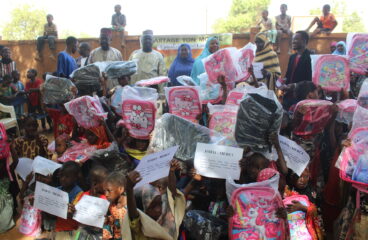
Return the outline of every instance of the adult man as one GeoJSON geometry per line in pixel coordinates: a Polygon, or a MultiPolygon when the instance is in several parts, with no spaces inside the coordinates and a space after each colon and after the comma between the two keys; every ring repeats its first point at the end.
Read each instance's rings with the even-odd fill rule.
{"type": "Polygon", "coordinates": [[[58,54],[57,65],[57,75],[61,77],[69,78],[69,76],[74,70],[78,68],[75,60],[72,55],[73,54],[77,51],[78,40],[75,37],[71,36],[66,39],[66,49],[58,54]]]}
{"type": "Polygon", "coordinates": [[[317,22],[317,28],[312,32],[311,37],[312,37],[318,34],[323,33],[330,34],[338,24],[333,14],[331,13],[330,12],[331,8],[330,5],[326,4],[327,5],[324,5],[322,10],[323,14],[324,15],[319,18],[318,17],[314,18],[314,19],[306,30],[308,32],[317,22]]]}
{"type": "Polygon", "coordinates": [[[79,67],[83,67],[87,65],[88,64],[88,60],[90,55],[90,50],[91,52],[90,46],[88,42],[83,42],[81,43],[80,43],[78,51],[80,55],[81,56],[77,58],[77,66],[79,67]]]}
{"type": "Polygon", "coordinates": [[[307,46],[309,39],[308,33],[304,31],[299,31],[294,34],[292,42],[292,48],[297,52],[290,56],[287,71],[285,76],[286,80],[286,85],[282,88],[286,93],[284,96],[284,100],[283,104],[285,109],[288,110],[290,106],[294,104],[295,100],[293,96],[293,90],[295,89],[296,83],[304,81],[312,81],[312,73],[310,52],[307,48],[307,46]]]}
{"type": "Polygon", "coordinates": [[[276,28],[278,33],[277,38],[277,53],[280,53],[280,45],[282,37],[282,36],[284,33],[288,35],[289,39],[289,52],[291,52],[292,38],[293,34],[290,29],[291,27],[291,17],[288,15],[286,15],[287,7],[287,5],[286,4],[282,4],[280,7],[281,14],[277,16],[276,17],[276,28]]]}
{"type": "Polygon", "coordinates": [[[11,52],[9,48],[7,47],[3,47],[0,52],[1,57],[0,64],[0,80],[6,75],[11,75],[12,71],[16,70],[16,64],[11,58],[11,52]]]}
{"type": "Polygon", "coordinates": [[[41,61],[43,60],[42,51],[44,47],[44,44],[45,40],[48,40],[48,44],[50,49],[52,53],[50,56],[51,59],[55,60],[56,54],[56,50],[55,39],[56,41],[58,35],[56,26],[53,22],[53,17],[50,13],[47,16],[47,22],[44,26],[44,35],[37,38],[37,57],[34,59],[41,61]]]}
{"type": "MultiPolygon", "coordinates": [[[[147,79],[159,76],[166,75],[167,73],[163,57],[161,53],[152,49],[153,45],[153,34],[152,30],[145,30],[141,39],[141,43],[142,49],[137,50],[132,53],[129,59],[137,62],[137,70],[136,74],[132,75],[131,85],[140,80],[147,79]]],[[[159,86],[161,93],[163,89],[163,86],[159,86]]]]}

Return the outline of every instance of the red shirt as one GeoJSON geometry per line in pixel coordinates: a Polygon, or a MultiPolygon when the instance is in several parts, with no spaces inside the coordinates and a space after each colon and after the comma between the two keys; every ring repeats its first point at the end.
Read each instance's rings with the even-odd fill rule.
{"type": "Polygon", "coordinates": [[[52,119],[54,127],[54,135],[55,139],[60,135],[65,134],[70,135],[74,129],[75,125],[74,117],[71,115],[67,113],[66,114],[62,114],[60,110],[57,109],[47,108],[47,112],[51,119],[52,119]]]}
{"type": "MultiPolygon", "coordinates": [[[[36,78],[35,81],[28,81],[26,84],[25,90],[28,91],[31,89],[39,89],[43,82],[41,79],[36,78]]],[[[33,92],[29,94],[29,102],[32,106],[36,106],[40,105],[40,92],[33,92]]]]}

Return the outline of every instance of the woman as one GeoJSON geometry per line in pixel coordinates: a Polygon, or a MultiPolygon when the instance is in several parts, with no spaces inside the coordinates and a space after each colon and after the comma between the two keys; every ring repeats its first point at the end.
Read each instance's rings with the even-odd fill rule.
{"type": "Polygon", "coordinates": [[[207,41],[204,49],[199,57],[197,57],[194,63],[193,68],[191,74],[192,79],[199,85],[200,83],[198,76],[199,75],[205,72],[205,69],[202,60],[203,59],[207,57],[213,53],[219,50],[219,42],[217,38],[215,37],[210,37],[207,41]]]}
{"type": "Polygon", "coordinates": [[[272,45],[267,36],[265,33],[261,33],[256,36],[255,45],[256,43],[257,47],[255,61],[259,63],[263,63],[263,70],[262,68],[263,79],[260,80],[265,83],[267,86],[269,90],[275,90],[275,83],[277,79],[281,76],[281,71],[277,54],[273,51],[272,45]]]}
{"type": "Polygon", "coordinates": [[[193,67],[194,59],[192,58],[192,54],[191,49],[189,44],[183,44],[179,45],[177,56],[173,62],[169,70],[169,74],[168,75],[171,81],[170,86],[180,86],[181,84],[177,81],[177,77],[180,76],[184,75],[189,76],[191,73],[193,67]]]}
{"type": "Polygon", "coordinates": [[[336,46],[336,50],[333,53],[333,55],[346,55],[346,45],[344,41],[339,41],[341,42],[338,42],[336,46]]]}

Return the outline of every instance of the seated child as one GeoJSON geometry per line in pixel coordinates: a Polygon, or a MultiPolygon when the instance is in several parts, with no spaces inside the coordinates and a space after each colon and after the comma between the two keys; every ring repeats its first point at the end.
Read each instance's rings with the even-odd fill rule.
{"type": "Polygon", "coordinates": [[[105,149],[109,147],[114,138],[113,137],[110,131],[105,122],[105,121],[102,120],[100,126],[90,128],[85,130],[85,136],[87,140],[87,142],[91,145],[95,145],[97,149],[105,149]]]}
{"type": "Polygon", "coordinates": [[[179,162],[176,160],[172,160],[168,178],[156,181],[153,185],[149,184],[142,187],[142,199],[144,212],[137,209],[133,188],[141,180],[140,173],[133,171],[128,174],[126,188],[127,196],[128,212],[129,218],[125,218],[123,223],[122,234],[123,238],[144,239],[177,239],[179,235],[179,228],[183,219],[185,211],[185,200],[183,194],[176,189],[176,179],[175,172],[179,167],[179,162]]]}
{"type": "Polygon", "coordinates": [[[121,224],[127,212],[127,204],[126,200],[125,191],[126,180],[124,176],[119,173],[114,172],[107,176],[103,185],[105,195],[110,204],[105,220],[103,228],[103,239],[115,239],[120,240],[122,239],[121,228],[122,228],[121,224]]]}
{"type": "Polygon", "coordinates": [[[57,188],[68,193],[69,197],[69,201],[68,218],[64,219],[59,217],[57,217],[55,228],[56,233],[55,238],[56,240],[61,239],[74,239],[75,231],[78,227],[78,223],[72,219],[72,210],[74,205],[83,193],[82,189],[78,186],[78,182],[80,175],[80,167],[77,163],[73,162],[65,162],[59,171],[59,181],[61,186],[57,188]]]}

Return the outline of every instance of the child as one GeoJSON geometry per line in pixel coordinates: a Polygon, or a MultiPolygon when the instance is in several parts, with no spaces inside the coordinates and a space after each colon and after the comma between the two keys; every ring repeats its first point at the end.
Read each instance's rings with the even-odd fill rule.
{"type": "Polygon", "coordinates": [[[0,102],[5,105],[12,105],[13,101],[15,97],[16,90],[14,86],[12,84],[12,78],[10,75],[6,75],[3,77],[3,81],[0,84],[0,102]]]}
{"type": "Polygon", "coordinates": [[[276,26],[278,39],[277,42],[277,52],[279,55],[280,51],[280,47],[282,36],[283,34],[287,34],[289,38],[289,54],[291,53],[292,39],[293,34],[290,29],[291,27],[291,17],[288,15],[286,15],[287,7],[287,5],[285,4],[281,4],[280,8],[281,14],[278,16],[276,16],[276,26]]]}
{"type": "Polygon", "coordinates": [[[48,114],[52,120],[54,128],[54,138],[56,139],[59,135],[66,134],[70,136],[73,134],[76,134],[76,130],[77,126],[76,122],[73,116],[69,114],[65,108],[64,104],[59,104],[59,109],[51,108],[46,108],[46,110],[48,114]]]}
{"type": "Polygon", "coordinates": [[[124,14],[121,14],[121,5],[115,5],[114,10],[115,10],[115,14],[112,17],[112,23],[111,21],[112,27],[113,29],[119,31],[124,31],[124,27],[126,26],[126,19],[124,14]]]}
{"type": "Polygon", "coordinates": [[[12,142],[11,146],[11,150],[13,161],[17,164],[19,157],[24,157],[28,158],[33,159],[37,156],[41,156],[47,158],[49,158],[50,155],[47,148],[48,144],[48,140],[46,136],[42,135],[39,135],[38,130],[37,132],[38,126],[38,122],[32,117],[26,117],[24,121],[25,136],[18,137],[12,142]]]}
{"type": "MultiPolygon", "coordinates": [[[[92,168],[89,175],[90,181],[90,190],[86,192],[85,192],[81,195],[80,200],[85,195],[97,197],[104,199],[106,199],[106,196],[104,194],[104,190],[103,186],[105,180],[108,175],[108,173],[107,169],[101,166],[97,166],[93,168],[92,168]]],[[[101,239],[102,235],[102,229],[89,226],[81,225],[78,230],[77,233],[77,237],[74,239],[78,240],[97,239],[101,239]]]]}
{"type": "MultiPolygon", "coordinates": [[[[30,80],[26,83],[26,87],[25,89],[28,95],[29,100],[28,109],[29,114],[35,114],[37,111],[37,114],[42,115],[44,114],[43,110],[41,106],[41,102],[40,87],[43,83],[41,79],[37,78],[37,71],[34,69],[29,69],[27,72],[27,78],[30,80]]],[[[46,127],[45,118],[41,118],[42,127],[45,131],[46,127]]]]}
{"type": "Polygon", "coordinates": [[[289,181],[288,186],[286,186],[284,197],[289,197],[295,195],[304,195],[308,197],[310,207],[307,207],[298,201],[292,201],[292,204],[287,205],[287,210],[289,214],[297,211],[301,211],[307,214],[305,216],[307,228],[313,240],[323,239],[323,234],[321,226],[322,221],[320,220],[318,215],[317,210],[316,204],[318,204],[317,193],[312,187],[310,183],[310,173],[307,167],[303,172],[300,177],[293,173],[289,173],[289,181]]]}
{"type": "Polygon", "coordinates": [[[17,118],[19,118],[24,115],[24,104],[26,101],[27,100],[24,94],[25,94],[25,88],[23,84],[20,80],[20,75],[18,71],[16,70],[12,71],[13,85],[16,91],[16,96],[13,103],[16,115],[17,115],[17,118]]]}
{"type": "Polygon", "coordinates": [[[306,32],[310,32],[308,31],[316,24],[317,24],[317,28],[312,32],[311,37],[313,37],[318,34],[322,33],[329,34],[334,30],[338,23],[337,22],[334,15],[331,13],[330,12],[331,8],[330,5],[326,4],[327,5],[324,5],[322,10],[323,14],[323,16],[319,17],[321,18],[315,17],[306,30],[306,32]]]}
{"type": "Polygon", "coordinates": [[[125,191],[126,180],[124,176],[119,173],[113,172],[105,179],[104,184],[104,189],[105,195],[110,204],[104,225],[103,230],[103,239],[122,239],[121,230],[121,224],[125,216],[127,211],[125,191]]]}
{"type": "Polygon", "coordinates": [[[87,140],[87,142],[91,145],[95,145],[97,149],[105,149],[109,147],[114,139],[114,138],[111,133],[104,120],[101,120],[100,124],[99,126],[90,128],[85,130],[85,136],[87,140]]]}
{"type": "Polygon", "coordinates": [[[277,30],[274,30],[272,21],[269,17],[268,19],[268,10],[264,10],[263,12],[262,10],[262,18],[257,25],[261,32],[266,32],[268,37],[272,43],[272,44],[276,44],[277,30]]]}
{"type": "Polygon", "coordinates": [[[58,136],[55,140],[55,150],[56,156],[54,157],[53,155],[53,160],[57,161],[57,158],[62,157],[63,154],[70,146],[71,145],[69,136],[65,134],[58,136]]]}
{"type": "Polygon", "coordinates": [[[83,193],[82,189],[77,185],[80,175],[80,167],[77,163],[73,162],[65,162],[59,171],[59,181],[61,186],[57,188],[68,193],[69,197],[69,204],[68,215],[67,219],[62,219],[64,218],[57,217],[55,228],[56,235],[55,236],[55,240],[74,239],[75,231],[78,227],[78,223],[72,219],[73,206],[83,193]]]}
{"type": "Polygon", "coordinates": [[[179,163],[177,160],[173,160],[170,165],[170,169],[168,179],[163,179],[156,181],[154,185],[149,184],[142,188],[142,198],[144,213],[137,209],[133,188],[141,179],[140,174],[134,170],[128,174],[126,187],[129,218],[125,218],[123,224],[123,237],[137,239],[177,239],[179,235],[179,227],[183,219],[185,211],[185,200],[183,194],[176,189],[176,181],[175,172],[179,167],[179,163]]]}

